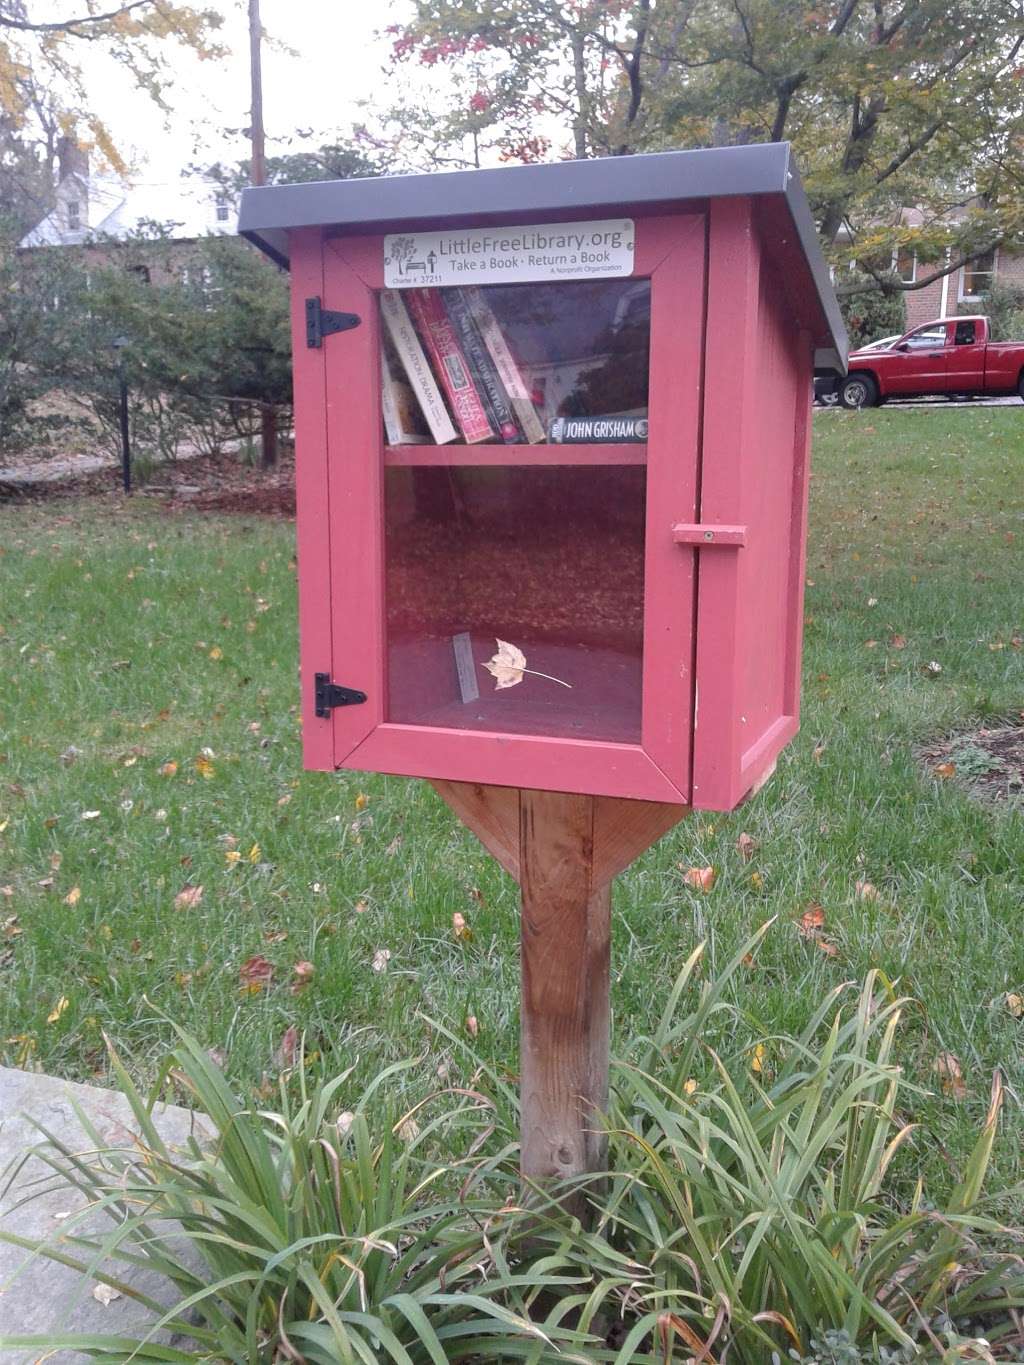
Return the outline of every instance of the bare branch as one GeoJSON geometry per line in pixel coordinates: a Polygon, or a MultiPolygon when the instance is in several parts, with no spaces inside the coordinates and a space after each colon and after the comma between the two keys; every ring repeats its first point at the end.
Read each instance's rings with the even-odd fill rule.
{"type": "Polygon", "coordinates": [[[119,18],[135,10],[152,4],[154,0],[130,0],[130,2],[105,13],[81,16],[63,21],[33,22],[0,12],[0,28],[6,28],[29,32],[41,32],[45,33],[64,32],[73,36],[92,37],[97,35],[81,30],[95,27],[119,18]]]}

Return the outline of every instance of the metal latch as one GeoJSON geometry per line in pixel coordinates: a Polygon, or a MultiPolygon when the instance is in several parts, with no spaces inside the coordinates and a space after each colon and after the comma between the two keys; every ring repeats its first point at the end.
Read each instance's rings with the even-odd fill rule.
{"type": "Polygon", "coordinates": [[[705,523],[679,523],[672,526],[673,539],[675,543],[700,547],[713,547],[740,548],[745,545],[747,529],[746,525],[732,525],[705,523]]]}
{"type": "Polygon", "coordinates": [[[331,682],[329,673],[315,673],[315,716],[323,718],[328,717],[332,708],[365,703],[367,698],[365,693],[356,689],[347,688],[331,682]]]}
{"type": "Polygon", "coordinates": [[[326,309],[322,308],[320,296],[316,296],[305,299],[307,348],[321,348],[324,336],[358,327],[362,319],[356,314],[326,309]]]}

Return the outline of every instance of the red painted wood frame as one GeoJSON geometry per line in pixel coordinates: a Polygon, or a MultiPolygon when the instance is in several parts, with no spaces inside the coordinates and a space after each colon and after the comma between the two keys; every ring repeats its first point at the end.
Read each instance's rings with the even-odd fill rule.
{"type": "Polygon", "coordinates": [[[386,461],[485,464],[635,463],[644,447],[423,447],[384,452],[381,422],[377,291],[384,285],[382,237],[333,237],[295,233],[292,244],[298,461],[297,476],[305,761],[312,768],[345,767],[426,777],[682,803],[689,799],[693,685],[694,551],[673,542],[672,526],[695,518],[699,456],[700,384],[703,350],[705,216],[687,213],[638,221],[634,276],[652,279],[649,414],[653,436],[648,446],[641,744],[637,745],[389,723],[386,718],[386,681],[383,475],[386,461]],[[317,293],[327,308],[359,314],[361,327],[328,338],[320,351],[305,347],[304,299],[317,293]],[[327,721],[312,714],[312,675],[319,670],[367,694],[366,704],[335,709],[327,721]]]}
{"type": "Polygon", "coordinates": [[[760,219],[751,199],[713,200],[705,211],[637,220],[635,278],[651,278],[650,442],[643,446],[384,447],[380,412],[379,337],[376,291],[383,287],[382,237],[325,236],[318,227],[291,234],[296,403],[297,481],[305,764],[313,769],[351,768],[516,787],[571,791],[730,810],[763,780],[797,728],[811,376],[811,340],[793,321],[798,312],[766,255],[779,226],[760,219]],[[639,745],[397,724],[387,722],[383,474],[386,464],[627,464],[647,461],[642,719],[639,745]],[[322,349],[306,349],[304,299],[316,294],[327,308],[359,314],[362,326],[327,339],[322,349]],[[327,720],[314,716],[312,680],[316,671],[368,693],[367,704],[336,709],[327,720]]]}

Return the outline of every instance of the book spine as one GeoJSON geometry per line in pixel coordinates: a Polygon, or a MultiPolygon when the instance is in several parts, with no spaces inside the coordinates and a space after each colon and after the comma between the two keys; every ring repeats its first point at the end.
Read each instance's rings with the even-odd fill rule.
{"type": "Polygon", "coordinates": [[[546,439],[545,430],[519,367],[508,345],[497,319],[478,285],[462,290],[486,347],[493,361],[516,418],[528,442],[532,444],[543,443],[546,439]]]}
{"type": "Polygon", "coordinates": [[[524,438],[518,426],[496,366],[483,340],[467,300],[459,287],[441,290],[445,306],[456,329],[474,381],[489,410],[492,421],[504,444],[521,443],[524,438]]]}
{"type": "Polygon", "coordinates": [[[457,439],[458,434],[447,411],[442,395],[399,291],[383,290],[380,296],[381,315],[436,444],[445,444],[457,439]]]}
{"type": "Polygon", "coordinates": [[[429,289],[412,289],[404,291],[408,298],[409,311],[429,352],[436,375],[443,385],[459,428],[468,444],[479,443],[492,439],[495,435],[484,404],[473,382],[470,370],[459,344],[455,328],[437,291],[429,289]]]}
{"type": "Polygon", "coordinates": [[[648,440],[648,418],[632,415],[610,415],[603,417],[559,417],[551,423],[549,436],[552,443],[639,443],[648,440]]]}
{"type": "Polygon", "coordinates": [[[381,390],[382,412],[387,441],[390,446],[396,446],[402,443],[402,433],[394,387],[395,383],[383,344],[380,357],[381,371],[381,390]]]}

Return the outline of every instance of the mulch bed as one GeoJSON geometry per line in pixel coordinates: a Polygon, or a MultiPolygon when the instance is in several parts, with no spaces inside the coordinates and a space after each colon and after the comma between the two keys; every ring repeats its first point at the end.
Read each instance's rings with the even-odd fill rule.
{"type": "Polygon", "coordinates": [[[920,758],[934,778],[958,782],[976,799],[987,804],[1024,807],[1024,724],[994,728],[982,728],[950,737],[921,751],[920,758]]]}
{"type": "MultiPolygon", "coordinates": [[[[294,454],[290,446],[283,445],[278,463],[270,470],[246,466],[230,455],[215,457],[197,456],[162,465],[148,483],[139,483],[132,495],[162,501],[170,511],[200,510],[242,514],[293,517],[295,513],[294,454]]],[[[112,463],[107,468],[69,477],[56,482],[8,486],[2,491],[5,502],[57,502],[118,493],[121,485],[120,467],[112,463]]]]}

